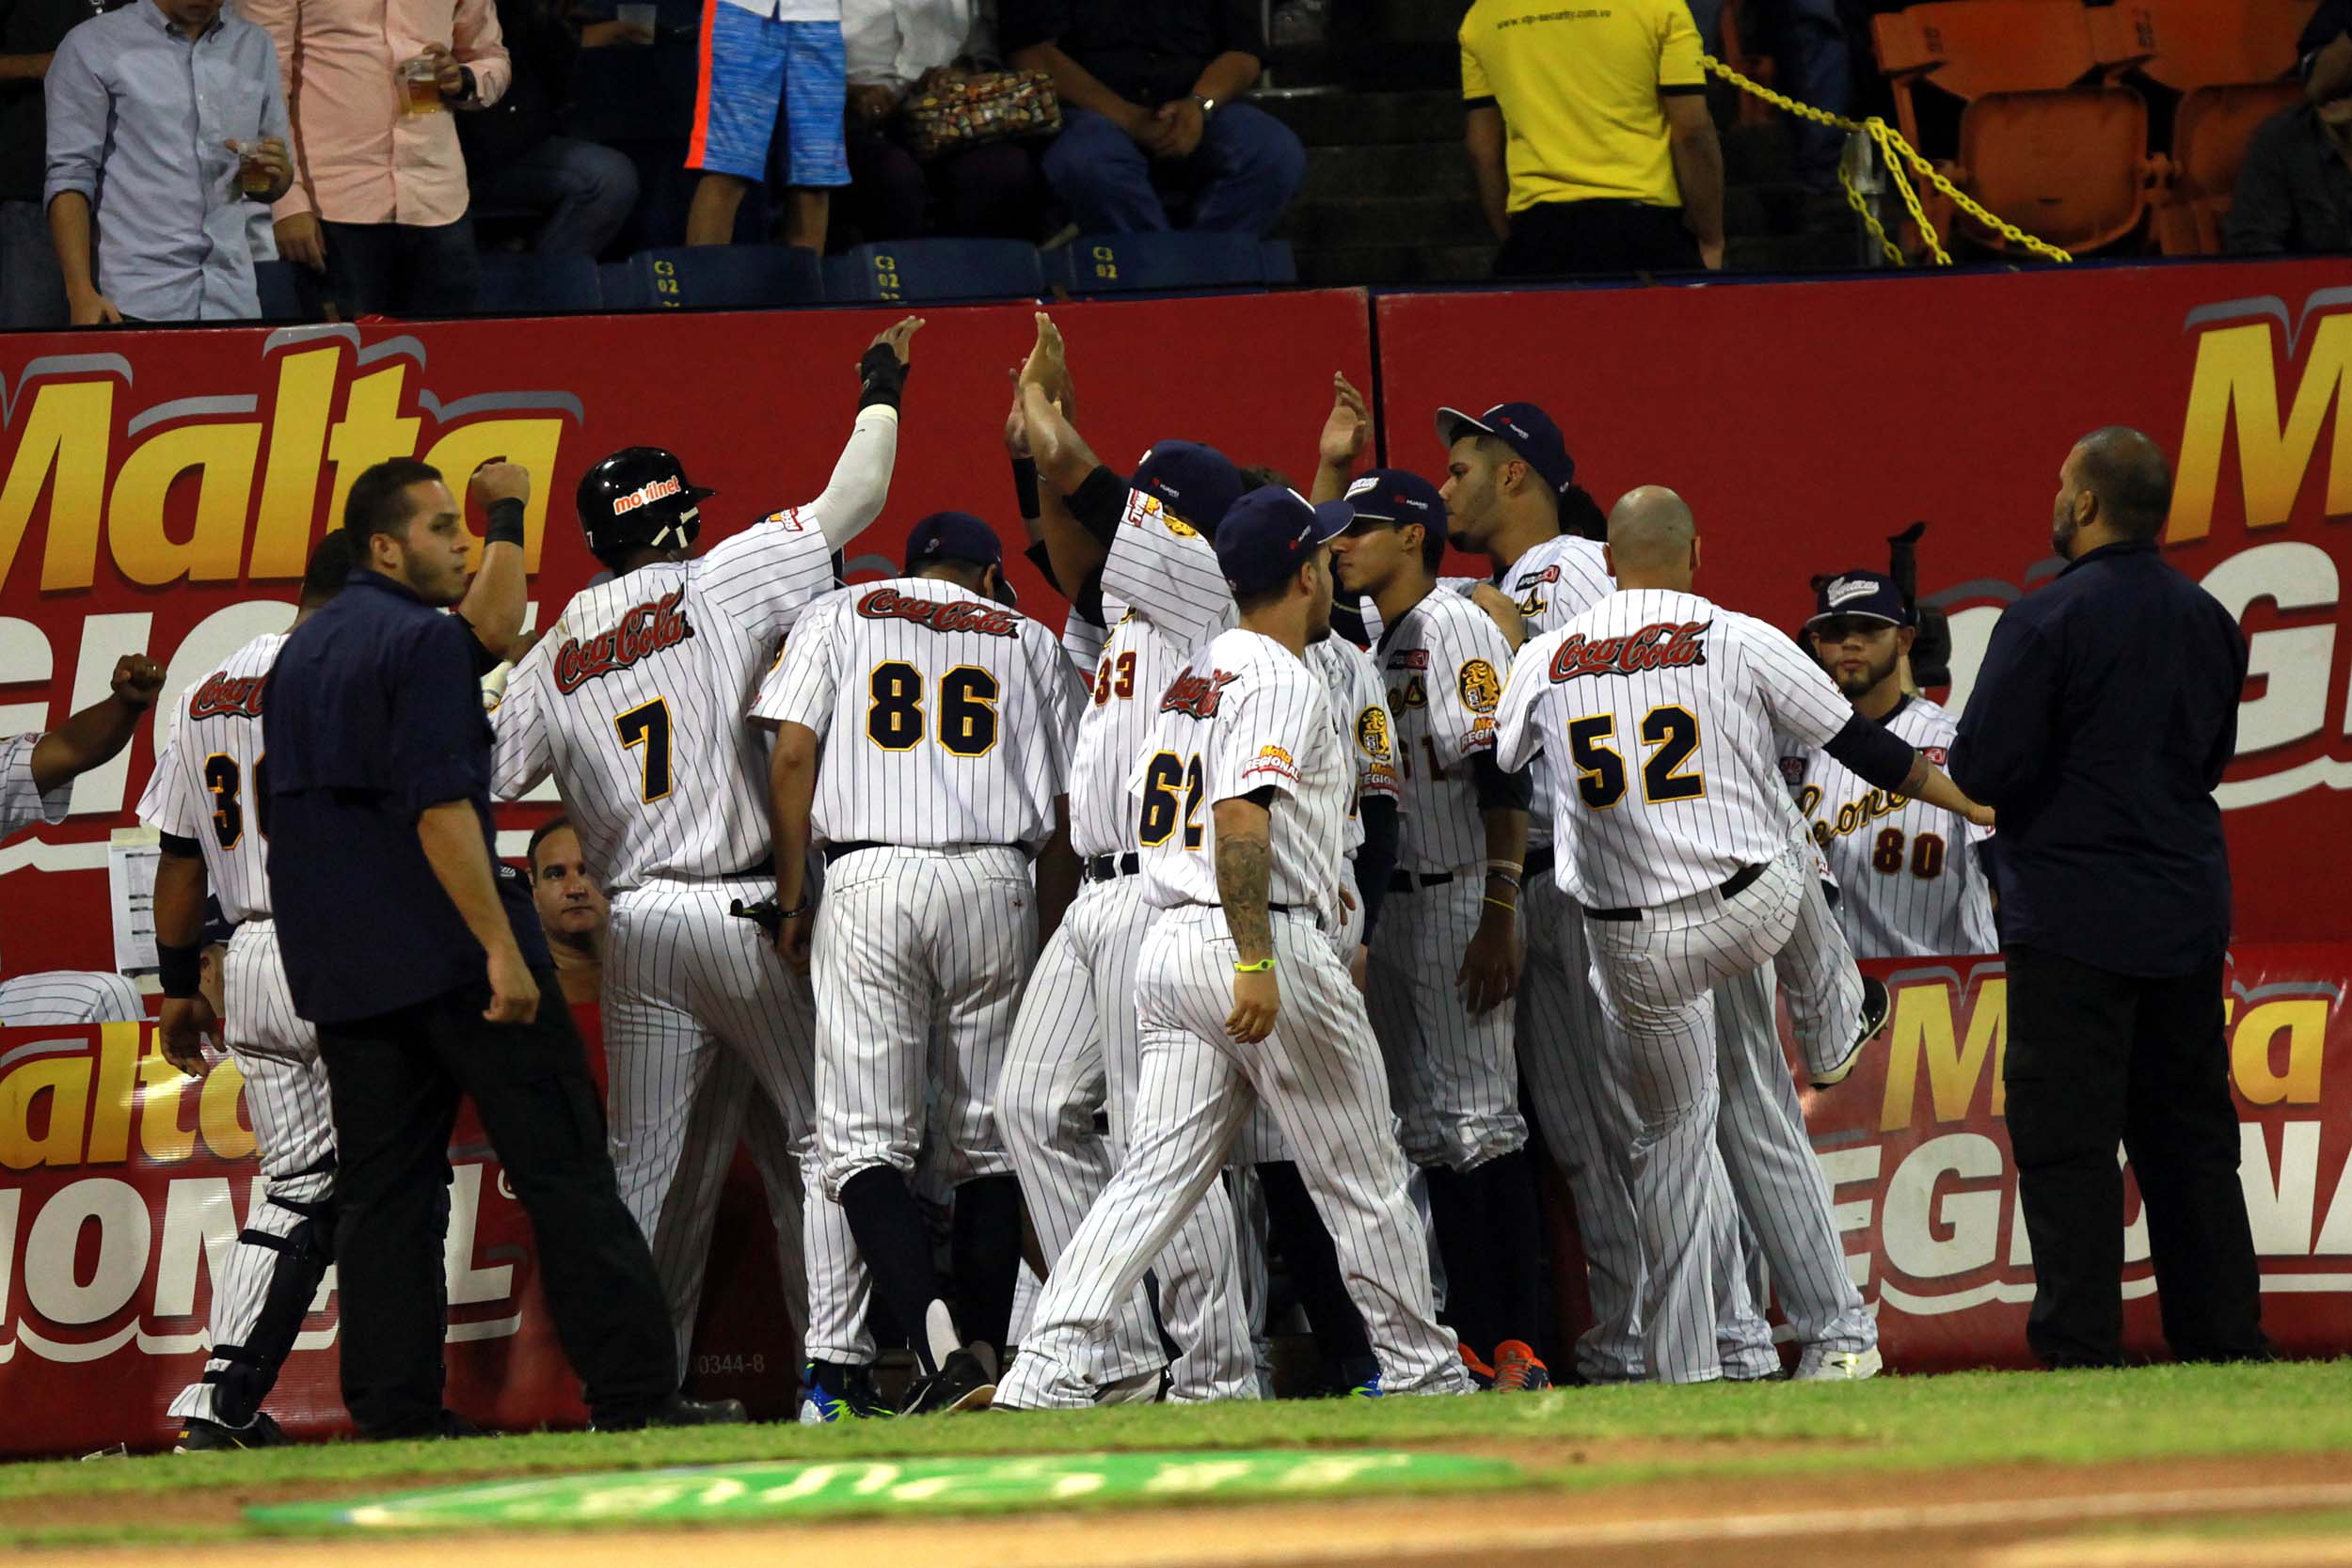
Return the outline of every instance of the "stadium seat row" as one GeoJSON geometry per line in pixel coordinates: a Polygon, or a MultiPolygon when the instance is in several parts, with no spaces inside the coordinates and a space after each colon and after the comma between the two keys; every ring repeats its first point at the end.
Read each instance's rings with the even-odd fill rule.
{"type": "MultiPolygon", "coordinates": [[[[794,305],[1043,296],[1057,288],[1075,294],[1264,287],[1296,280],[1289,245],[1232,233],[1168,232],[1083,237],[1049,252],[1014,241],[935,239],[858,246],[821,261],[807,250],[780,245],[659,248],[601,265],[587,257],[485,252],[477,313],[488,315],[688,308],[747,309],[794,305]]],[[[275,262],[259,268],[264,318],[290,321],[306,315],[292,263],[275,262]]]]}
{"type": "Polygon", "coordinates": [[[2076,0],[1929,0],[1873,19],[1881,66],[1896,90],[1900,129],[1917,146],[1920,131],[1913,92],[1922,82],[1963,101],[1957,144],[1945,171],[1986,207],[2029,232],[2078,252],[2113,245],[2136,234],[2152,213],[2151,235],[2166,254],[2217,253],[2236,172],[2261,120],[2299,101],[2294,46],[2314,0],[2123,0],[2090,8],[2076,0]],[[2122,77],[2131,71],[2177,97],[2169,151],[2151,147],[2149,100],[2122,77]]]}

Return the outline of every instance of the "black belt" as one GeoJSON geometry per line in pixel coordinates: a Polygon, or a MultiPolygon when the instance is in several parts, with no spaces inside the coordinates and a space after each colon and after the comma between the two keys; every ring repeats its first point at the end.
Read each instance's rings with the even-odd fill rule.
{"type": "Polygon", "coordinates": [[[1002,846],[978,844],[914,847],[899,846],[879,841],[844,841],[826,844],[821,853],[824,863],[829,866],[843,857],[865,850],[896,847],[915,847],[943,852],[953,852],[994,848],[1009,848],[1027,858],[1027,850],[1020,846],[1002,846]]]}
{"type": "MultiPolygon", "coordinates": [[[[1722,896],[1728,898],[1736,895],[1751,885],[1764,873],[1766,866],[1760,863],[1744,866],[1721,884],[1717,890],[1722,896]]],[[[1639,921],[1645,912],[1637,907],[1613,909],[1589,909],[1584,911],[1589,919],[1621,922],[1639,921]]]]}
{"type": "Polygon", "coordinates": [[[1082,863],[1082,879],[1089,883],[1105,882],[1138,873],[1140,868],[1139,853],[1132,851],[1118,855],[1103,854],[1089,858],[1082,863]]]}
{"type": "Polygon", "coordinates": [[[1422,874],[1403,870],[1392,871],[1389,892],[1406,892],[1451,883],[1456,879],[1453,872],[1422,874]]]}
{"type": "Polygon", "coordinates": [[[1549,845],[1530,849],[1525,856],[1522,867],[1522,877],[1531,877],[1553,871],[1555,864],[1555,848],[1549,845]]]}

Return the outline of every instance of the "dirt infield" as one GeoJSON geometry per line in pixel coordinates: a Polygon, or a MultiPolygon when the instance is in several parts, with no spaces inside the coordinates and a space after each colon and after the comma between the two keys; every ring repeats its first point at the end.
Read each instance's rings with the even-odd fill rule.
{"type": "MultiPolygon", "coordinates": [[[[771,1568],[779,1560],[955,1564],[955,1568],[1206,1568],[1213,1564],[1346,1568],[1534,1568],[1567,1558],[1601,1568],[1816,1568],[1824,1563],[1915,1568],[2284,1568],[2352,1562],[2352,1534],[2339,1526],[2294,1534],[2293,1515],[2352,1511],[2352,1464],[2342,1454],[2118,1465],[2095,1469],[2011,1465],[1963,1471],[1880,1471],[1794,1484],[1751,1479],[1582,1488],[1406,1500],[1240,1506],[726,1529],[526,1532],[456,1537],[230,1542],[169,1547],[175,1568],[291,1568],[332,1555],[342,1568],[640,1568],[692,1556],[698,1568],[771,1568]],[[2260,1523],[2264,1534],[2235,1535],[2229,1525],[2260,1523]]],[[[227,1527],[246,1503],[336,1496],[353,1490],[312,1485],[140,1499],[143,1520],[227,1527]]],[[[149,1546],[48,1549],[11,1554],[11,1568],[151,1568],[159,1552],[149,1546]]],[[[101,1526],[119,1520],[120,1499],[51,1498],[9,1507],[10,1522],[101,1526]]],[[[1572,1445],[1494,1445],[1486,1449],[1552,1472],[1576,1462],[1572,1445]]],[[[1724,1459],[1768,1456],[1779,1446],[1726,1442],[1704,1447],[1724,1459]]]]}

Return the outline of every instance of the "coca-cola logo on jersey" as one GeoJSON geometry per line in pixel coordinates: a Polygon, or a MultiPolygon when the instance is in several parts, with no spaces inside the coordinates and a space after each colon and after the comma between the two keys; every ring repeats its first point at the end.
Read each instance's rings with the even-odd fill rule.
{"type": "Polygon", "coordinates": [[[568,695],[591,680],[631,667],[643,659],[692,638],[695,633],[681,606],[683,588],[628,610],[611,629],[584,641],[570,639],[559,650],[554,660],[554,679],[558,690],[568,695]]]}
{"type": "Polygon", "coordinates": [[[1555,683],[1586,675],[1628,675],[1645,672],[1706,664],[1703,641],[1712,623],[1662,623],[1652,624],[1628,636],[1590,641],[1581,633],[1568,636],[1555,652],[1549,673],[1555,683]]]}
{"type": "Polygon", "coordinates": [[[885,587],[866,594],[856,604],[859,615],[873,619],[900,619],[940,632],[969,632],[1009,639],[1016,636],[1022,618],[1012,611],[961,600],[941,601],[907,596],[885,587]]]}
{"type": "Polygon", "coordinates": [[[1161,712],[1180,712],[1199,720],[1210,720],[1216,713],[1224,688],[1239,677],[1236,673],[1220,671],[1200,675],[1188,668],[1173,680],[1164,695],[1160,707],[1161,712]]]}
{"type": "Polygon", "coordinates": [[[220,716],[261,717],[268,675],[235,677],[216,673],[201,684],[191,699],[188,713],[191,721],[220,716]]]}

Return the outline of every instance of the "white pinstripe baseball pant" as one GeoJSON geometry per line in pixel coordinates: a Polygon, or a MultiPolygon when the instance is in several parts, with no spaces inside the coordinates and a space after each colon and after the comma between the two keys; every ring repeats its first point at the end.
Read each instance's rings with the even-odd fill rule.
{"type": "Polygon", "coordinates": [[[1721,1101],[1713,988],[1772,959],[1796,928],[1803,879],[1810,875],[1791,849],[1765,865],[1753,882],[1729,898],[1710,889],[1624,921],[1585,918],[1596,991],[1615,1032],[1609,1039],[1635,1119],[1629,1148],[1632,1196],[1646,1272],[1643,1299],[1645,1363],[1654,1381],[1706,1382],[1724,1375],[1718,1332],[1724,1281],[1720,1238],[1734,1205],[1715,1139],[1721,1101]]]}
{"type": "MultiPolygon", "coordinates": [[[[687,1365],[719,1193],[743,1121],[741,1106],[756,1087],[783,1124],[784,1149],[764,1133],[763,1177],[776,1211],[785,1158],[814,1144],[813,1007],[807,984],[778,957],[756,923],[728,913],[730,902],[771,894],[772,885],[749,879],[699,883],[654,880],[614,897],[602,990],[611,1144],[622,1197],[647,1238],[670,1306],[681,1369],[687,1365]]],[[[787,1282],[799,1271],[811,1321],[821,1306],[864,1300],[863,1267],[840,1211],[819,1194],[801,1204],[801,1246],[783,1250],[787,1282]],[[794,1251],[801,1255],[801,1270],[788,1268],[794,1251]]],[[[809,1322],[804,1338],[847,1362],[872,1358],[861,1322],[843,1323],[809,1322]]]]}
{"type": "MultiPolygon", "coordinates": [[[[1084,886],[1039,958],[1014,1027],[996,1100],[999,1128],[1022,1185],[1035,1232],[1049,1271],[1109,1180],[1132,1119],[1138,1054],[1134,980],[1136,958],[1149,917],[1138,875],[1084,886]],[[1092,1126],[1092,1109],[1105,1101],[1111,1135],[1099,1138],[1092,1126]]],[[[1222,1183],[1211,1183],[1151,1266],[1159,1283],[1161,1313],[1179,1352],[1168,1397],[1179,1402],[1257,1397],[1254,1361],[1239,1276],[1232,1209],[1222,1183]]],[[[1167,1360],[1140,1287],[1116,1311],[1102,1367],[1088,1371],[1095,1387],[1157,1369],[1167,1360]]]]}
{"type": "Polygon", "coordinates": [[[1717,1139],[1739,1207],[1753,1234],[1796,1339],[1837,1352],[1865,1352],[1878,1342],[1874,1323],[1850,1275],[1831,1211],[1832,1194],[1811,1148],[1777,1028],[1773,982],[1774,963],[1720,982],[1715,990],[1722,1109],[1717,1139]]]}
{"type": "Polygon", "coordinates": [[[1468,1171],[1525,1147],[1511,1013],[1500,1008],[1473,1018],[1455,989],[1461,960],[1480,924],[1485,882],[1467,869],[1446,883],[1389,892],[1374,937],[1365,1000],[1388,1065],[1392,1100],[1402,1118],[1404,1149],[1415,1164],[1468,1171]]]}
{"type": "MultiPolygon", "coordinates": [[[[1577,1370],[1588,1382],[1637,1381],[1645,1377],[1641,1306],[1645,1269],[1632,1195],[1629,1153],[1634,1115],[1621,1080],[1608,1069],[1610,1026],[1597,996],[1581,912],[1548,872],[1531,878],[1521,895],[1521,922],[1527,943],[1518,1011],[1519,1058],[1526,1075],[1529,1100],[1575,1201],[1595,1322],[1577,1345],[1577,1370]]],[[[1735,1212],[1724,1212],[1717,1226],[1718,1350],[1729,1376],[1764,1377],[1780,1368],[1771,1331],[1747,1283],[1746,1253],[1735,1212]]]]}
{"type": "Polygon", "coordinates": [[[1390,1393],[1458,1393],[1468,1386],[1453,1339],[1435,1321],[1427,1276],[1428,1242],[1406,1193],[1407,1166],[1393,1138],[1386,1079],[1359,998],[1326,935],[1303,913],[1272,916],[1281,1001],[1274,1033],[1256,1045],[1237,1045],[1225,1037],[1234,949],[1219,909],[1189,906],[1160,912],[1147,934],[1136,974],[1142,1060],[1132,1147],[1041,1294],[1029,1339],[998,1387],[998,1402],[1018,1408],[1083,1406],[1091,1395],[1083,1376],[1113,1310],[1224,1164],[1255,1097],[1270,1101],[1319,1210],[1331,1231],[1349,1292],[1362,1314],[1390,1393]]]}
{"type": "MultiPolygon", "coordinates": [[[[220,1386],[258,1353],[269,1362],[282,1362],[332,1255],[331,1229],[314,1227],[308,1239],[316,1255],[306,1259],[295,1231],[309,1220],[326,1218],[333,1182],[335,1141],[327,1085],[314,1027],[295,1015],[271,919],[243,922],[230,940],[223,964],[224,1041],[245,1080],[245,1097],[265,1181],[265,1195],[257,1195],[215,1287],[206,1338],[215,1353],[207,1360],[204,1378],[180,1391],[167,1415],[245,1425],[253,1411],[221,1408],[220,1386]],[[263,1328],[275,1284],[280,1296],[298,1292],[301,1301],[282,1300],[263,1328]],[[263,1335],[279,1342],[257,1348],[252,1341],[263,1335]]],[[[262,1368],[268,1379],[276,1376],[275,1364],[262,1368]]]]}
{"type": "Polygon", "coordinates": [[[862,1170],[885,1164],[898,1169],[914,1188],[928,1119],[942,1184],[951,1189],[978,1177],[1012,1174],[992,1107],[1022,993],[1037,956],[1037,910],[1026,855],[1006,846],[944,849],[876,847],[847,854],[830,865],[814,939],[814,973],[820,1041],[816,1069],[818,1145],[827,1191],[837,1199],[843,1183],[862,1170]]]}

